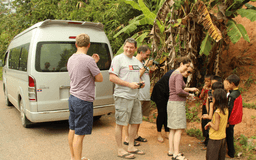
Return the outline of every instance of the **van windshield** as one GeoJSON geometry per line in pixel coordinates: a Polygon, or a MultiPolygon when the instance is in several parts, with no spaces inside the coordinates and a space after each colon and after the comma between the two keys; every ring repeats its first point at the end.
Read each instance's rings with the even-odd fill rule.
{"type": "MultiPolygon", "coordinates": [[[[76,49],[75,42],[40,42],[37,44],[36,57],[36,70],[39,72],[67,72],[67,62],[69,58],[72,54],[76,52],[76,49]]],[[[96,53],[100,56],[100,60],[97,64],[100,70],[108,70],[110,66],[111,61],[110,52],[107,44],[105,43],[95,43],[91,42],[91,45],[88,51],[87,55],[91,55],[95,53],[96,53]]]]}

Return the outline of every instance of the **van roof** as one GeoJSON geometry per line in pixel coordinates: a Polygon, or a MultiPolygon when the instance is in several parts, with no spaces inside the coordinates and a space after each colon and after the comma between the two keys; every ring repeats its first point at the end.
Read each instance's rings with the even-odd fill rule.
{"type": "Polygon", "coordinates": [[[101,23],[97,23],[84,21],[80,21],[64,20],[55,20],[47,19],[47,20],[40,22],[37,23],[23,31],[14,37],[14,39],[15,39],[28,32],[31,30],[32,30],[39,27],[44,27],[48,25],[55,24],[61,24],[66,25],[70,24],[77,25],[81,25],[85,27],[88,26],[92,26],[102,30],[104,29],[104,25],[101,23]]]}

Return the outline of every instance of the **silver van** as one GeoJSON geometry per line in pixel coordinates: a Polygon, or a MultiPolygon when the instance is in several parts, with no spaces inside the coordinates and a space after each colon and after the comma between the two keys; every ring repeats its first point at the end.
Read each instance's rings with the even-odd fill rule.
{"type": "Polygon", "coordinates": [[[66,65],[69,57],[76,52],[75,42],[76,34],[85,33],[90,36],[91,45],[87,55],[90,55],[96,53],[100,55],[100,60],[97,64],[101,71],[104,80],[100,83],[96,83],[96,88],[95,92],[96,96],[94,103],[94,116],[98,119],[102,115],[114,112],[113,85],[109,80],[109,75],[108,70],[113,56],[110,44],[106,35],[104,32],[102,24],[98,23],[76,21],[62,20],[45,20],[34,25],[15,36],[8,47],[4,60],[3,75],[3,87],[6,103],[8,106],[13,105],[20,111],[22,124],[25,127],[29,127],[32,123],[65,120],[69,119],[68,99],[70,95],[70,81],[66,65]]]}

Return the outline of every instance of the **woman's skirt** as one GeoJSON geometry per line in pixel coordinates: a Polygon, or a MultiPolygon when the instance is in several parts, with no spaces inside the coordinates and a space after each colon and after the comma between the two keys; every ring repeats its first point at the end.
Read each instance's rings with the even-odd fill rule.
{"type": "Polygon", "coordinates": [[[186,111],[185,107],[186,101],[168,101],[167,108],[168,120],[167,124],[168,128],[173,129],[186,129],[186,111]]]}

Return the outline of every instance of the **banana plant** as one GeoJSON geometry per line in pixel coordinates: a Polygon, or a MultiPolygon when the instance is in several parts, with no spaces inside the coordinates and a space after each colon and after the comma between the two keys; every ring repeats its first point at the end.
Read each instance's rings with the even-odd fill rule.
{"type": "MultiPolygon", "coordinates": [[[[142,44],[147,37],[149,37],[150,30],[144,30],[134,33],[138,28],[138,27],[146,25],[151,26],[153,26],[154,22],[156,18],[156,14],[148,8],[146,2],[145,2],[142,0],[138,0],[138,3],[132,0],[124,0],[125,3],[130,4],[133,8],[138,10],[142,12],[142,14],[130,20],[128,25],[124,27],[114,35],[114,38],[118,37],[119,35],[124,33],[129,34],[133,34],[131,37],[135,38],[138,43],[138,46],[142,44]]],[[[163,32],[165,26],[163,25],[158,21],[157,24],[161,30],[161,32],[163,32]]],[[[117,55],[123,52],[123,47],[122,45],[118,51],[117,51],[116,55],[117,55]]],[[[165,0],[160,0],[158,6],[160,6],[161,6],[164,1],[165,0]]],[[[154,12],[158,11],[159,7],[157,7],[156,11],[154,12]]]]}
{"type": "MultiPolygon", "coordinates": [[[[150,38],[152,43],[152,49],[157,52],[157,58],[161,57],[165,55],[167,57],[165,65],[166,63],[167,70],[173,68],[174,58],[176,57],[188,55],[192,60],[196,71],[194,75],[192,85],[201,80],[203,76],[200,74],[214,74],[221,75],[220,61],[219,57],[221,56],[222,50],[226,47],[222,47],[230,42],[237,43],[242,38],[249,42],[251,41],[243,25],[235,22],[233,18],[239,15],[247,18],[252,22],[256,20],[256,7],[248,3],[250,0],[166,0],[158,12],[152,29],[154,31],[150,38]],[[163,36],[157,24],[159,22],[165,25],[164,32],[169,36],[163,36]],[[245,8],[241,7],[245,6],[245,8]]],[[[159,70],[159,77],[162,77],[164,71],[159,70]]],[[[255,2],[256,0],[251,0],[255,2]]]]}

